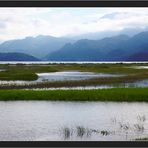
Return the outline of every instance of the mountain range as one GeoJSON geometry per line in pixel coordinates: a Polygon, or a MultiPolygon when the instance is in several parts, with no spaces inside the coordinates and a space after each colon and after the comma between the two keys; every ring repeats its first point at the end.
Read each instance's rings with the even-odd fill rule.
{"type": "MultiPolygon", "coordinates": [[[[100,40],[90,40],[86,39],[80,40],[74,43],[69,43],[67,44],[59,50],[47,55],[46,60],[63,61],[129,61],[134,60],[139,61],[143,60],[141,56],[148,54],[148,31],[144,32],[142,32],[130,37],[126,35],[120,35],[112,37],[105,38],[100,40]]],[[[144,59],[144,60],[148,60],[148,59],[145,55],[144,59]]]]}
{"type": "Polygon", "coordinates": [[[81,39],[76,41],[76,40],[71,38],[65,37],[59,37],[45,36],[41,35],[36,37],[27,37],[23,39],[19,39],[6,41],[0,44],[0,61],[13,61],[11,60],[18,61],[36,61],[40,60],[53,61],[148,61],[148,31],[144,31],[131,36],[123,34],[118,35],[99,39],[81,39]]]}
{"type": "Polygon", "coordinates": [[[0,53],[0,61],[40,61],[40,60],[30,55],[22,53],[0,53]]]}
{"type": "Polygon", "coordinates": [[[72,42],[72,39],[68,39],[63,37],[56,37],[40,35],[36,37],[27,37],[23,39],[18,39],[6,41],[1,44],[0,45],[0,52],[6,52],[4,53],[13,52],[17,52],[22,53],[29,54],[36,57],[37,58],[41,59],[42,58],[48,54],[59,49],[67,43],[72,42]]]}

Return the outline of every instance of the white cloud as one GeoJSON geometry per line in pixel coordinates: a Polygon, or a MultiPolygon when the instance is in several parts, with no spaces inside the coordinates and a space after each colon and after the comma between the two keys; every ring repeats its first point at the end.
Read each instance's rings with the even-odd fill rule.
{"type": "Polygon", "coordinates": [[[110,31],[115,30],[119,30],[130,27],[130,28],[135,27],[139,28],[143,28],[148,26],[148,8],[0,8],[0,40],[5,40],[17,38],[23,38],[27,36],[35,36],[41,34],[46,35],[61,36],[69,34],[80,34],[89,32],[104,31],[108,30],[110,31]]]}

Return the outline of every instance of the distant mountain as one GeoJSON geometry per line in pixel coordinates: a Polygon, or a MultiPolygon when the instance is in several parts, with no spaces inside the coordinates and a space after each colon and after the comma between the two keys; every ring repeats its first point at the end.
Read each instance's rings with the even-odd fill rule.
{"type": "Polygon", "coordinates": [[[40,61],[40,60],[30,55],[22,53],[0,53],[0,61],[40,61]]]}
{"type": "Polygon", "coordinates": [[[67,43],[71,42],[73,40],[69,39],[60,37],[59,38],[50,36],[46,36],[40,35],[36,37],[27,37],[23,39],[10,40],[2,43],[1,45],[0,43],[0,52],[6,52],[4,53],[12,52],[16,52],[29,54],[38,58],[42,58],[43,57],[49,53],[50,53],[59,49],[67,43]]]}
{"type": "Polygon", "coordinates": [[[148,61],[148,51],[147,53],[143,52],[139,52],[141,53],[137,53],[130,56],[125,60],[127,61],[148,61]]]}
{"type": "Polygon", "coordinates": [[[129,39],[129,37],[125,35],[119,35],[121,36],[117,36],[109,38],[105,38],[101,40],[88,40],[86,39],[80,40],[73,44],[67,44],[62,48],[61,49],[46,56],[47,61],[48,60],[69,61],[73,60],[74,61],[99,61],[97,60],[101,61],[105,59],[106,60],[110,60],[111,56],[112,55],[108,55],[108,53],[121,47],[121,44],[125,42],[129,39]]]}
{"type": "Polygon", "coordinates": [[[94,40],[98,40],[108,37],[117,36],[123,34],[127,35],[127,36],[131,37],[141,32],[144,32],[148,30],[148,28],[137,28],[131,27],[133,28],[125,28],[121,30],[117,31],[104,31],[94,32],[86,33],[78,35],[72,36],[67,36],[67,38],[71,38],[77,40],[85,39],[94,40]]]}
{"type": "MultiPolygon", "coordinates": [[[[147,54],[148,52],[148,31],[146,32],[142,32],[137,34],[132,37],[129,37],[125,35],[121,35],[113,37],[106,38],[99,40],[90,40],[84,39],[86,40],[80,40],[73,44],[67,44],[59,50],[49,54],[46,57],[47,60],[64,61],[117,61],[128,60],[132,59],[132,58],[136,60],[136,54],[140,55],[140,53],[142,57],[143,53],[147,54]]],[[[142,58],[137,58],[137,60],[142,60],[142,58]]]]}

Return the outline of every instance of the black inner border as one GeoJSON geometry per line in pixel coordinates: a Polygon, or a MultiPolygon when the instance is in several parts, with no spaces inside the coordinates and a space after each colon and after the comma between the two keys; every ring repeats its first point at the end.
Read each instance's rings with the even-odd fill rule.
{"type": "MultiPolygon", "coordinates": [[[[19,0],[15,1],[11,0],[10,1],[4,0],[0,1],[0,7],[148,7],[148,1],[140,1],[117,0],[112,1],[110,0],[100,0],[102,1],[96,0],[79,0],[81,1],[75,0],[64,0],[66,1],[58,0],[40,0],[42,1],[36,0],[32,1],[24,0],[19,0]]],[[[0,141],[0,147],[148,147],[148,142],[144,141],[40,141],[42,142],[36,141],[0,141]]]]}
{"type": "Polygon", "coordinates": [[[147,0],[143,1],[144,0],[139,1],[129,0],[113,0],[115,1],[109,0],[76,0],[36,0],[32,1],[24,0],[19,0],[15,1],[11,0],[0,0],[0,7],[148,7],[148,2],[147,0]]]}

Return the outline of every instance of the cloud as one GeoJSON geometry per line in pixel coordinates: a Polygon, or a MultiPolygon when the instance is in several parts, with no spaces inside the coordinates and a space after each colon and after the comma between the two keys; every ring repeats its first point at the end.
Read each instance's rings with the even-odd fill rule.
{"type": "Polygon", "coordinates": [[[116,18],[116,16],[120,13],[116,12],[111,13],[107,14],[106,14],[99,19],[112,19],[116,18]]]}
{"type": "Polygon", "coordinates": [[[120,9],[122,10],[116,9],[109,9],[112,10],[110,13],[106,13],[102,16],[100,18],[96,18],[96,19],[90,22],[85,25],[86,30],[93,31],[91,32],[101,31],[105,31],[109,30],[110,31],[114,31],[121,30],[125,28],[147,28],[148,26],[148,9],[139,9],[135,8],[137,9],[120,9]],[[89,28],[93,28],[92,30],[89,28]]]}
{"type": "Polygon", "coordinates": [[[27,36],[36,36],[41,34],[44,35],[63,36],[71,34],[75,35],[92,32],[112,31],[115,30],[117,31],[126,28],[144,28],[148,27],[148,8],[0,8],[0,40],[6,40],[18,38],[23,38],[27,36]]]}

